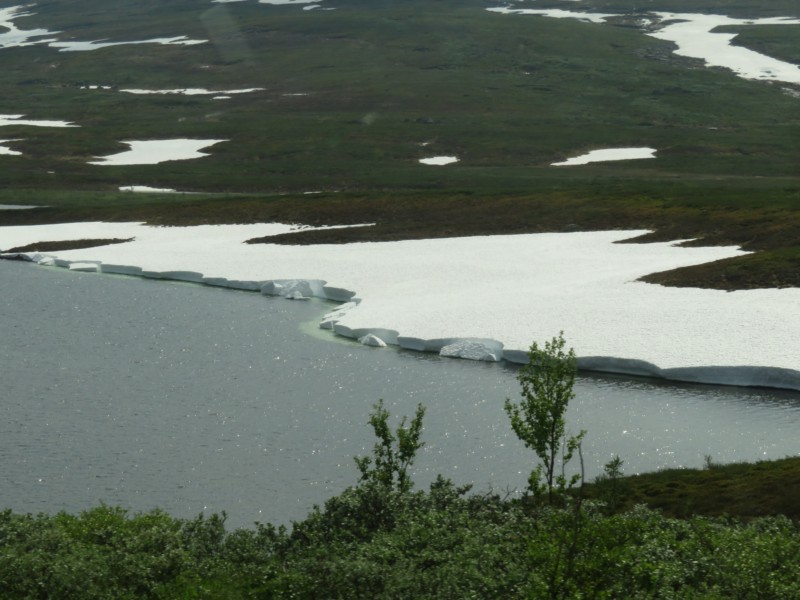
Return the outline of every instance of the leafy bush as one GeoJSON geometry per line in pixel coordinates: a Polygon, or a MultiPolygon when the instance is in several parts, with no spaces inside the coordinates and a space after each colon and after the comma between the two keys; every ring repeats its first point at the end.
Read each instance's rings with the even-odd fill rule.
{"type": "MultiPolygon", "coordinates": [[[[414,490],[407,470],[421,445],[422,407],[407,428],[405,419],[394,434],[388,426],[389,414],[379,402],[369,420],[379,440],[372,457],[357,459],[361,480],[288,529],[269,525],[226,532],[224,514],[178,520],[160,511],[132,515],[118,507],[101,506],[77,515],[23,515],[0,511],[0,597],[5,598],[113,599],[412,598],[788,598],[800,598],[800,527],[786,517],[767,517],[743,523],[720,517],[669,518],[644,506],[609,516],[607,504],[566,495],[557,504],[502,498],[496,494],[473,494],[440,475],[427,490],[414,490]]],[[[606,475],[619,493],[621,460],[609,462],[606,475]]]]}

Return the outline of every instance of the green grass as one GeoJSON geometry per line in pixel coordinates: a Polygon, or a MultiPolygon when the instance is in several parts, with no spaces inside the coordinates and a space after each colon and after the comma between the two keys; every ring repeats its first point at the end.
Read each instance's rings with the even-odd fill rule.
{"type": "Polygon", "coordinates": [[[743,46],[766,55],[795,64],[800,64],[800,28],[796,25],[763,25],[738,28],[721,28],[720,31],[736,33],[737,37],[733,40],[733,44],[743,46]]]}
{"type": "MultiPolygon", "coordinates": [[[[794,457],[779,460],[721,465],[711,463],[707,469],[672,469],[626,477],[621,482],[624,499],[619,508],[622,512],[638,504],[644,504],[670,517],[685,518],[695,515],[714,517],[724,516],[746,520],[764,516],[783,515],[800,522],[800,458],[794,457]]],[[[586,490],[589,497],[595,496],[598,490],[590,484],[586,490]]]]}

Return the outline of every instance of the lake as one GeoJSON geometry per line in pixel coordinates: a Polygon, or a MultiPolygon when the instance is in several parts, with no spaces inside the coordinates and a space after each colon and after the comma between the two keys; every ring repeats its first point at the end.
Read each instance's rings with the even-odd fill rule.
{"type": "MultiPolygon", "coordinates": [[[[230,527],[248,526],[256,521],[288,524],[358,479],[352,457],[370,452],[374,439],[366,420],[373,404],[382,397],[393,416],[412,415],[417,402],[427,406],[423,448],[414,469],[416,483],[425,487],[439,472],[459,483],[474,482],[477,491],[521,489],[533,464],[532,455],[514,436],[502,407],[505,397],[518,398],[516,368],[502,364],[479,363],[393,349],[369,348],[318,329],[317,323],[332,304],[314,300],[298,302],[212,287],[89,273],[0,261],[0,454],[3,481],[0,505],[22,512],[80,511],[106,501],[139,511],[159,507],[181,518],[226,510],[230,527]]],[[[588,477],[594,477],[614,454],[620,454],[626,474],[678,466],[701,467],[707,455],[719,463],[798,455],[800,392],[673,384],[617,376],[580,376],[567,418],[570,431],[589,430],[583,447],[588,477]]]]}

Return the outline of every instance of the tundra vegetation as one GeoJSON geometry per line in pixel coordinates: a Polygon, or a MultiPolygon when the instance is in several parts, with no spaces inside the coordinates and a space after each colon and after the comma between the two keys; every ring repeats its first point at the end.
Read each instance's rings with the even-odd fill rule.
{"type": "MultiPolygon", "coordinates": [[[[485,0],[323,1],[323,10],[248,1],[218,4],[205,0],[176,0],[162,5],[124,0],[111,4],[99,0],[41,1],[13,22],[21,29],[47,28],[60,40],[135,40],[182,35],[210,42],[190,46],[126,45],[85,52],[63,52],[43,44],[1,49],[0,114],[25,114],[28,119],[64,119],[80,127],[56,128],[5,125],[0,137],[21,156],[0,155],[0,203],[47,206],[30,211],[0,211],[0,225],[88,220],[142,220],[157,224],[299,222],[313,225],[375,222],[375,227],[313,231],[269,239],[281,243],[347,242],[531,232],[647,228],[655,232],[639,241],[695,238],[697,244],[737,244],[755,254],[651,276],[650,281],[671,285],[740,289],[799,285],[800,176],[797,169],[800,89],[795,84],[747,80],[674,54],[672,44],[645,35],[636,20],[652,11],[717,13],[735,17],[800,17],[795,0],[775,0],[757,5],[748,0],[654,0],[643,5],[621,0],[586,0],[569,9],[621,14],[608,24],[488,12],[485,0]],[[224,138],[203,159],[134,166],[98,166],[88,162],[122,150],[125,139],[224,138]],[[656,159],[557,168],[551,164],[593,149],[632,146],[656,147],[656,159]],[[263,89],[217,101],[210,96],[129,94],[121,89],[183,89],[263,89]],[[124,193],[117,188],[134,185],[176,189],[197,194],[124,193]],[[442,167],[420,164],[419,159],[439,155],[457,156],[460,162],[442,167]]],[[[798,25],[731,27],[735,43],[798,64],[798,25]]],[[[564,8],[562,3],[544,0],[515,3],[518,8],[564,8]]]]}
{"type": "Polygon", "coordinates": [[[529,495],[517,499],[491,492],[473,493],[440,476],[427,490],[415,490],[404,474],[414,459],[403,451],[420,447],[419,411],[410,427],[391,433],[388,414],[379,404],[370,419],[379,439],[370,463],[360,459],[361,480],[289,528],[258,524],[249,529],[225,530],[225,514],[179,520],[159,511],[132,515],[120,507],[100,506],[80,514],[26,515],[0,511],[0,587],[5,598],[384,598],[413,597],[543,598],[614,597],[647,598],[796,598],[800,593],[800,534],[796,496],[800,482],[800,462],[796,459],[751,465],[715,466],[709,469],[624,478],[614,471],[585,489],[586,498],[558,493],[553,504],[529,495]],[[725,500],[713,499],[706,484],[697,482],[712,473],[725,500]],[[676,498],[652,490],[662,486],[683,491],[676,498]],[[699,509],[682,518],[667,516],[694,505],[699,509]],[[776,475],[789,484],[788,491],[773,486],[776,475]],[[775,514],[781,502],[791,516],[775,514]],[[623,506],[634,499],[643,501],[632,508],[623,506]]]}
{"type": "MultiPolygon", "coordinates": [[[[0,225],[106,220],[185,224],[275,221],[324,225],[376,222],[375,227],[309,232],[268,240],[281,243],[343,242],[531,232],[647,228],[654,232],[636,242],[696,238],[695,244],[737,244],[755,254],[651,276],[657,283],[736,289],[800,285],[800,177],[797,166],[800,120],[798,85],[749,81],[673,54],[671,44],[644,35],[634,22],[647,11],[704,12],[740,17],[800,16],[796,0],[704,0],[653,0],[644,6],[624,0],[582,0],[580,9],[624,15],[609,25],[489,13],[483,0],[323,0],[332,12],[246,2],[103,0],[41,0],[14,22],[21,29],[48,28],[61,40],[134,40],[181,35],[210,42],[191,46],[119,46],[88,52],[61,52],[44,44],[0,49],[0,113],[70,121],[80,127],[56,128],[3,125],[0,140],[22,155],[0,155],[0,204],[34,204],[36,210],[0,211],[0,225]],[[89,165],[90,160],[124,150],[124,139],[223,138],[203,159],[139,166],[89,165]],[[598,147],[657,147],[657,159],[556,168],[550,164],[598,147]],[[120,90],[181,88],[264,89],[223,100],[202,96],[129,94],[120,90]],[[194,194],[134,194],[117,190],[130,185],[172,188],[194,194]],[[458,156],[459,162],[441,168],[418,163],[433,154],[458,156]]],[[[393,432],[381,403],[369,418],[378,440],[372,456],[357,459],[360,480],[288,528],[266,525],[226,532],[224,514],[179,520],[159,511],[133,515],[118,507],[100,506],[77,515],[28,515],[0,511],[0,596],[11,598],[299,598],[463,597],[800,598],[800,459],[623,476],[620,457],[608,462],[604,476],[573,489],[545,473],[548,491],[517,496],[468,490],[441,476],[426,490],[414,490],[410,467],[421,442],[423,410],[393,432]]],[[[799,64],[797,26],[741,27],[735,43],[799,64]]],[[[519,2],[519,8],[563,7],[563,2],[519,2]]]]}
{"type": "MultiPolygon", "coordinates": [[[[179,520],[159,511],[131,515],[121,508],[102,505],[77,515],[25,515],[0,511],[0,588],[6,598],[478,598],[800,598],[799,459],[752,465],[716,466],[709,460],[706,470],[623,477],[621,458],[615,457],[593,484],[570,487],[562,477],[534,477],[522,497],[488,491],[476,493],[440,475],[426,490],[415,490],[410,471],[422,443],[423,407],[392,430],[389,412],[380,401],[368,419],[377,439],[371,456],[355,458],[360,480],[289,528],[257,524],[253,528],[225,531],[225,514],[179,520]]],[[[535,449],[544,445],[543,460],[550,461],[554,428],[562,436],[563,410],[536,411],[534,405],[561,407],[571,394],[572,362],[561,337],[531,349],[531,368],[520,374],[524,401],[507,409],[512,421],[530,417],[533,427],[517,431],[535,449]]]]}

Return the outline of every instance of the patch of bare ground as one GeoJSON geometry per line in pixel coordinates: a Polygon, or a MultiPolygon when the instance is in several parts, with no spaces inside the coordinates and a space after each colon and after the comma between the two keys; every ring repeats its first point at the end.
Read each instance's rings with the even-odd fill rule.
{"type": "Polygon", "coordinates": [[[126,239],[112,238],[107,239],[88,239],[38,242],[5,250],[4,252],[9,254],[33,252],[50,252],[81,249],[97,247],[128,242],[133,240],[133,238],[126,239]]]}

